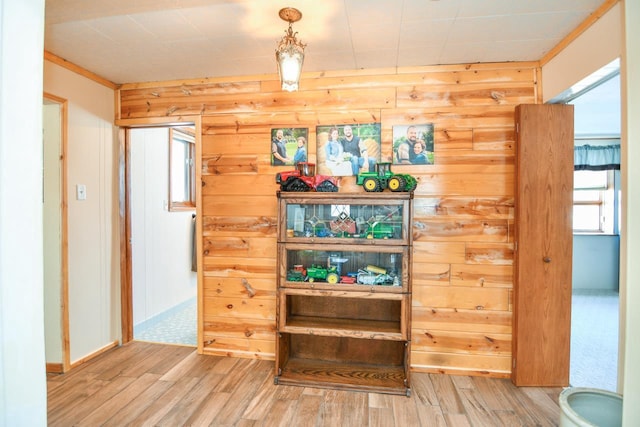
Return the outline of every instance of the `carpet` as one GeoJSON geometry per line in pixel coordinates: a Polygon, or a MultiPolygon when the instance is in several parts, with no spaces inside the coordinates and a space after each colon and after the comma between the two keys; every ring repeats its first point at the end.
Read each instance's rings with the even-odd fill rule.
{"type": "Polygon", "coordinates": [[[574,290],[572,297],[572,317],[570,371],[570,384],[574,387],[586,387],[602,389],[616,392],[617,381],[619,314],[619,292],[595,290],[574,290]]]}

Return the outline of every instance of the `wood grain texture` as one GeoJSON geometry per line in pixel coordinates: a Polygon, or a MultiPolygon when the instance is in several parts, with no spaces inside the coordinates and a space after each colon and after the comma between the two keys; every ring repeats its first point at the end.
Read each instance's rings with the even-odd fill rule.
{"type": "Polygon", "coordinates": [[[153,425],[318,426],[339,425],[400,427],[409,426],[519,425],[557,426],[560,413],[558,402],[559,388],[516,387],[507,379],[492,378],[488,375],[462,376],[415,372],[412,376],[412,393],[410,397],[381,394],[374,391],[362,392],[276,385],[273,381],[273,362],[254,359],[200,355],[192,348],[134,341],[105,353],[66,374],[51,374],[47,375],[48,425],[53,427],[75,425],[134,426],[153,425]],[[134,370],[128,369],[132,365],[142,367],[134,370]]]}
{"type": "MultiPolygon", "coordinates": [[[[338,71],[304,74],[298,93],[282,93],[274,75],[132,84],[119,88],[120,119],[150,121],[193,114],[202,117],[201,194],[202,251],[203,297],[203,350],[209,354],[231,354],[274,359],[275,337],[267,332],[275,328],[276,252],[277,208],[275,174],[289,168],[270,166],[270,130],[279,127],[303,127],[309,130],[308,157],[317,162],[316,129],[318,125],[381,123],[381,161],[392,160],[393,126],[433,123],[435,134],[435,165],[396,165],[393,170],[415,176],[419,182],[414,194],[413,259],[413,291],[419,297],[407,311],[416,330],[429,330],[435,324],[443,334],[476,333],[489,335],[499,333],[510,339],[512,312],[511,297],[514,248],[516,165],[514,118],[516,104],[538,102],[538,63],[469,64],[393,69],[338,71]],[[242,285],[243,280],[255,290],[254,296],[242,285]],[[438,316],[428,314],[431,309],[438,311],[438,316]]],[[[436,351],[425,341],[412,345],[411,364],[415,367],[472,373],[511,370],[502,349],[485,351],[474,366],[473,357],[459,358],[455,353],[466,351],[464,340],[451,340],[446,352],[436,351]],[[428,364],[421,361],[433,350],[428,364]]],[[[340,193],[362,192],[352,176],[339,179],[340,193]]],[[[457,415],[433,410],[429,412],[442,421],[457,415]]],[[[382,420],[387,412],[381,410],[378,415],[382,420]]]]}
{"type": "Polygon", "coordinates": [[[573,105],[522,105],[517,108],[517,140],[518,160],[516,216],[520,221],[516,224],[515,237],[518,249],[515,257],[514,320],[513,354],[514,358],[513,379],[517,385],[532,385],[565,386],[569,384],[572,260],[573,128],[573,105]]]}

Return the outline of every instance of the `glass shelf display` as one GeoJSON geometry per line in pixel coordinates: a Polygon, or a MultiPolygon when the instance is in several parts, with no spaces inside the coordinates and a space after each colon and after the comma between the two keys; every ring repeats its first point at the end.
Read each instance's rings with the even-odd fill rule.
{"type": "Polygon", "coordinates": [[[286,282],[302,282],[318,284],[322,283],[329,284],[402,287],[404,280],[404,268],[405,250],[401,247],[390,247],[383,250],[364,250],[372,248],[359,246],[337,247],[325,250],[313,249],[297,246],[284,248],[284,256],[286,268],[286,282]]]}
{"type": "Polygon", "coordinates": [[[281,198],[281,212],[285,213],[281,219],[281,229],[285,234],[280,236],[280,241],[302,241],[311,242],[323,239],[356,240],[360,243],[369,239],[369,244],[377,244],[381,241],[386,241],[390,244],[399,244],[406,243],[410,236],[407,228],[409,213],[408,201],[411,196],[405,195],[380,200],[367,197],[355,199],[326,198],[320,199],[316,197],[285,194],[281,198]]]}
{"type": "Polygon", "coordinates": [[[412,242],[411,225],[412,193],[312,193],[278,192],[278,226],[276,338],[276,374],[273,382],[280,384],[370,391],[410,395],[409,360],[411,340],[411,260],[412,242]]]}

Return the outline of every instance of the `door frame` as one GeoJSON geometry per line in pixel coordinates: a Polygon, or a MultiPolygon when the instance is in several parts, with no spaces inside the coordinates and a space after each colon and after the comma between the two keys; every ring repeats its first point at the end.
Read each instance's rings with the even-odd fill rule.
{"type": "Polygon", "coordinates": [[[61,373],[67,372],[71,368],[70,355],[69,296],[68,251],[68,194],[67,185],[68,167],[67,163],[68,143],[68,128],[67,124],[68,110],[68,100],[44,91],[42,99],[60,106],[60,161],[59,165],[60,171],[60,256],[60,285],[61,283],[60,295],[62,355],[62,363],[46,363],[46,372],[61,373]]]}
{"type": "MultiPolygon", "coordinates": [[[[131,151],[129,133],[131,129],[138,128],[161,127],[172,127],[186,125],[191,125],[195,127],[195,177],[196,183],[201,183],[202,159],[202,134],[201,115],[162,118],[126,119],[116,120],[116,125],[120,127],[119,132],[119,210],[120,262],[121,300],[121,331],[123,344],[133,340],[133,289],[132,266],[131,225],[131,205],[130,201],[131,185],[131,151]]],[[[197,347],[200,354],[203,350],[202,335],[203,329],[202,312],[202,292],[203,280],[202,247],[201,195],[202,185],[196,185],[196,248],[197,270],[197,347]]]]}

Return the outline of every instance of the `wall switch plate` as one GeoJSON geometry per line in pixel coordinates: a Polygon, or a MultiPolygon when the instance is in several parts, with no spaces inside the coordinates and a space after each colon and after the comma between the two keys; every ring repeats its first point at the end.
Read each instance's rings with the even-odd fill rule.
{"type": "Polygon", "coordinates": [[[76,199],[79,200],[86,200],[86,185],[82,184],[77,184],[76,187],[76,199]]]}

